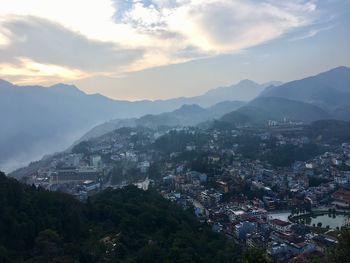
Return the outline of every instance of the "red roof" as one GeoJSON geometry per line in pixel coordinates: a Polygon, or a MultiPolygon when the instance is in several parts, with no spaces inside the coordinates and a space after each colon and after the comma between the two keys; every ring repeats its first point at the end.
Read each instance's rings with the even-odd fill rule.
{"type": "Polygon", "coordinates": [[[342,202],[350,203],[350,191],[343,190],[339,190],[334,193],[333,193],[332,197],[337,200],[344,201],[342,202]]]}
{"type": "Polygon", "coordinates": [[[283,227],[284,227],[288,226],[292,223],[288,222],[278,219],[272,219],[271,221],[270,219],[270,224],[271,224],[283,227]]]}

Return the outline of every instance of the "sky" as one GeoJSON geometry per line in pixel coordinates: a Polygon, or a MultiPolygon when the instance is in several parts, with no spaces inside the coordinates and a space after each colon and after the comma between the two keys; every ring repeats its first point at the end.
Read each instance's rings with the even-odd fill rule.
{"type": "Polygon", "coordinates": [[[185,96],[199,95],[215,87],[230,85],[244,79],[250,79],[261,83],[273,80],[288,81],[305,77],[339,66],[350,66],[350,0],[147,0],[0,0],[0,78],[7,80],[19,85],[51,85],[58,82],[74,84],[87,93],[99,93],[115,99],[140,100],[145,99],[164,99],[185,96]]]}

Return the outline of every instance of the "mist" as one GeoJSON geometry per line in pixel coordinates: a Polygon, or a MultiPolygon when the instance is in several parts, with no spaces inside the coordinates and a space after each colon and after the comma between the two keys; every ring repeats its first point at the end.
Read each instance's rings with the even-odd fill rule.
{"type": "Polygon", "coordinates": [[[38,161],[46,156],[59,152],[67,150],[70,146],[82,136],[82,134],[86,133],[90,128],[83,128],[85,129],[78,130],[68,134],[56,136],[47,140],[38,141],[29,148],[23,149],[19,149],[18,153],[14,156],[10,158],[0,161],[0,170],[6,173],[10,173],[18,169],[26,166],[32,162],[38,161]]]}

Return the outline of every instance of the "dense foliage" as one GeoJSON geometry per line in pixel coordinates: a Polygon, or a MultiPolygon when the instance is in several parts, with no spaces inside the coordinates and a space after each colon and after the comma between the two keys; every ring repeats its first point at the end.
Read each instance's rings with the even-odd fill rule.
{"type": "Polygon", "coordinates": [[[171,262],[236,262],[238,249],[234,247],[233,243],[224,237],[213,232],[205,225],[199,223],[193,215],[163,198],[157,193],[150,191],[142,191],[134,187],[127,187],[121,190],[108,189],[93,198],[86,203],[81,203],[70,196],[64,194],[51,192],[42,189],[23,185],[12,179],[7,178],[4,174],[0,173],[0,262],[171,262]]]}
{"type": "Polygon", "coordinates": [[[173,131],[172,131],[167,134],[157,139],[154,144],[155,148],[163,153],[181,152],[185,151],[186,146],[190,144],[193,145],[203,145],[207,143],[209,139],[209,135],[199,134],[193,134],[180,131],[181,132],[173,131]]]}
{"type": "Polygon", "coordinates": [[[243,254],[243,263],[271,263],[272,261],[264,252],[264,251],[257,249],[250,249],[243,254]]]}
{"type": "Polygon", "coordinates": [[[350,140],[350,124],[349,122],[334,120],[322,120],[312,123],[306,130],[306,135],[312,138],[323,142],[335,144],[350,140]]]}
{"type": "Polygon", "coordinates": [[[90,143],[87,141],[83,141],[79,143],[72,148],[72,153],[79,154],[88,154],[89,152],[90,143]]]}
{"type": "Polygon", "coordinates": [[[272,149],[263,159],[276,166],[287,166],[291,165],[294,161],[306,161],[314,157],[323,152],[321,147],[315,144],[310,143],[302,146],[303,147],[292,145],[285,145],[278,147],[272,149]]]}
{"type": "Polygon", "coordinates": [[[327,262],[336,263],[342,263],[349,262],[350,260],[350,229],[348,228],[343,228],[343,229],[339,237],[339,242],[337,246],[333,250],[329,251],[329,253],[327,257],[327,262]]]}
{"type": "Polygon", "coordinates": [[[294,120],[298,120],[306,122],[310,122],[322,119],[328,119],[332,117],[323,109],[314,105],[300,101],[287,99],[288,98],[259,96],[259,97],[251,101],[242,107],[235,111],[227,114],[222,117],[219,121],[233,123],[237,125],[248,124],[254,125],[266,123],[269,120],[276,120],[280,121],[285,119],[294,120]]]}

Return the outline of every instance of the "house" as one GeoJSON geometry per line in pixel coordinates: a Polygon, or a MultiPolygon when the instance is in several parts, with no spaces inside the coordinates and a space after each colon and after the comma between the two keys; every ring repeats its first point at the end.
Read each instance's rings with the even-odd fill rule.
{"type": "Polygon", "coordinates": [[[282,243],[283,244],[275,242],[267,249],[268,256],[269,255],[273,257],[276,257],[277,255],[284,254],[288,253],[288,248],[286,244],[282,243]]]}
{"type": "Polygon", "coordinates": [[[95,182],[91,180],[87,180],[82,183],[83,187],[86,192],[95,192],[100,188],[100,184],[99,182],[95,182]]]}
{"type": "Polygon", "coordinates": [[[93,156],[92,156],[90,161],[91,165],[91,166],[95,167],[99,167],[99,166],[101,162],[101,156],[99,155],[95,155],[93,156]]]}
{"type": "Polygon", "coordinates": [[[150,162],[148,161],[144,161],[139,164],[139,168],[141,173],[147,173],[149,170],[150,166],[150,162]]]}
{"type": "Polygon", "coordinates": [[[310,253],[316,250],[316,248],[315,244],[308,242],[302,242],[298,243],[292,243],[288,244],[289,246],[289,250],[295,255],[306,253],[310,253]]]}
{"type": "Polygon", "coordinates": [[[235,233],[237,238],[240,239],[245,239],[247,235],[248,234],[253,232],[256,231],[257,227],[257,225],[255,222],[243,221],[236,225],[235,226],[235,233]]]}
{"type": "Polygon", "coordinates": [[[344,176],[335,176],[334,178],[334,182],[338,184],[339,185],[346,185],[348,182],[348,178],[344,176]]]}
{"type": "Polygon", "coordinates": [[[201,201],[205,204],[209,206],[216,204],[221,200],[222,194],[212,189],[208,190],[206,190],[201,192],[200,197],[201,197],[201,201]]]}
{"type": "Polygon", "coordinates": [[[247,247],[251,248],[260,249],[266,249],[267,245],[267,241],[266,240],[262,235],[257,233],[252,233],[254,234],[247,234],[246,237],[246,243],[247,247]]]}
{"type": "Polygon", "coordinates": [[[350,167],[350,159],[346,161],[345,164],[346,165],[350,167]]]}
{"type": "Polygon", "coordinates": [[[350,191],[344,190],[339,190],[332,194],[332,197],[334,200],[333,204],[338,206],[345,207],[349,208],[350,206],[350,191]]]}
{"type": "Polygon", "coordinates": [[[52,182],[57,182],[64,183],[62,182],[80,181],[82,182],[88,180],[96,181],[99,176],[100,178],[101,174],[97,169],[89,168],[82,168],[80,169],[60,169],[53,173],[51,178],[52,182]]]}
{"type": "Polygon", "coordinates": [[[332,165],[339,166],[342,164],[342,160],[340,160],[336,158],[332,158],[332,162],[334,164],[332,165]]]}
{"type": "Polygon", "coordinates": [[[289,222],[278,219],[273,219],[269,221],[269,224],[272,229],[283,232],[288,231],[290,227],[292,224],[289,222]]]}
{"type": "Polygon", "coordinates": [[[227,182],[221,181],[216,181],[217,186],[219,190],[220,191],[224,193],[230,192],[229,191],[229,187],[227,182]]]}
{"type": "Polygon", "coordinates": [[[259,219],[266,219],[267,217],[267,211],[265,209],[257,208],[259,209],[254,209],[248,212],[248,214],[255,217],[259,219]]]}

